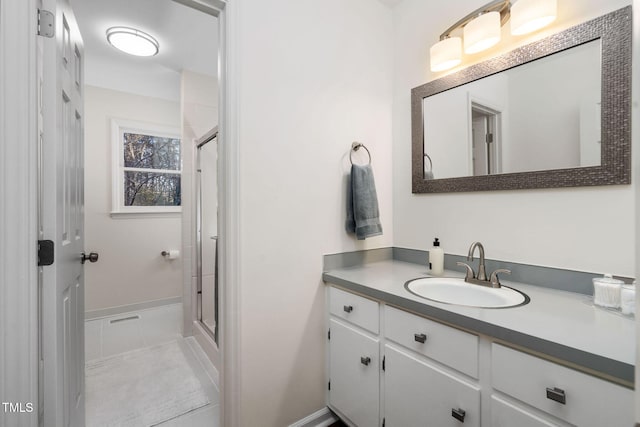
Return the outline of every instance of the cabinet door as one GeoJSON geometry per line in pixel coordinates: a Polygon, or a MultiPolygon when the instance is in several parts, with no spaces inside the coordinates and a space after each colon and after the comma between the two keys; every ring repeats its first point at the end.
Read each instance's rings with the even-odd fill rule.
{"type": "Polygon", "coordinates": [[[518,406],[512,404],[494,395],[491,400],[491,427],[510,427],[514,426],[523,427],[556,427],[565,425],[543,419],[518,406]]]}
{"type": "Polygon", "coordinates": [[[329,398],[330,406],[336,409],[359,427],[379,427],[379,374],[380,370],[379,347],[379,340],[370,337],[338,321],[330,319],[330,384],[329,398]]]}
{"type": "Polygon", "coordinates": [[[480,423],[480,387],[468,383],[434,366],[428,364],[394,347],[385,345],[385,427],[452,427],[469,426],[478,427],[480,423]],[[462,419],[460,420],[454,417],[453,411],[462,419]],[[462,418],[460,410],[464,411],[464,417],[462,418]]]}

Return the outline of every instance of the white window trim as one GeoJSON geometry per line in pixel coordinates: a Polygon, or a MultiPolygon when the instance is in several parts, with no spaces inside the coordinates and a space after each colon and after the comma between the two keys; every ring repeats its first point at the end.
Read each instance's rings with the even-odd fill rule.
{"type": "MultiPolygon", "coordinates": [[[[144,122],[112,118],[111,123],[112,153],[112,207],[111,216],[154,215],[180,214],[182,211],[182,206],[124,206],[124,147],[123,134],[127,132],[171,138],[182,139],[181,132],[179,128],[144,122]]],[[[183,154],[181,150],[180,167],[180,171],[168,171],[172,173],[179,173],[182,177],[183,169],[183,154]]]]}

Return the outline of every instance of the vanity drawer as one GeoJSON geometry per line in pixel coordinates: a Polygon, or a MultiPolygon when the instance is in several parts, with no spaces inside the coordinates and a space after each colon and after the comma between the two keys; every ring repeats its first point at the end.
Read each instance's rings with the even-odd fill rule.
{"type": "Polygon", "coordinates": [[[385,306],[385,332],[386,338],[414,351],[451,367],[474,378],[478,378],[478,336],[421,317],[389,306],[385,306]]]}
{"type": "Polygon", "coordinates": [[[525,403],[580,427],[624,426],[634,426],[634,410],[633,391],[617,385],[540,358],[494,343],[492,347],[492,383],[493,387],[525,403]]]}
{"type": "Polygon", "coordinates": [[[379,332],[379,303],[360,296],[347,292],[341,290],[331,286],[329,292],[330,306],[330,313],[335,316],[339,317],[376,334],[379,332]]]}

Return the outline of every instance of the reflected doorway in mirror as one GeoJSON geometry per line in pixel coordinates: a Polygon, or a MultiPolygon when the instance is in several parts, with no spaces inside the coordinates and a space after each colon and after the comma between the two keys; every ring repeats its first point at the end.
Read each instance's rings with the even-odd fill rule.
{"type": "Polygon", "coordinates": [[[471,152],[472,166],[471,175],[476,176],[496,174],[501,172],[501,163],[502,159],[501,150],[501,112],[488,106],[476,102],[470,101],[471,119],[470,146],[471,152]]]}

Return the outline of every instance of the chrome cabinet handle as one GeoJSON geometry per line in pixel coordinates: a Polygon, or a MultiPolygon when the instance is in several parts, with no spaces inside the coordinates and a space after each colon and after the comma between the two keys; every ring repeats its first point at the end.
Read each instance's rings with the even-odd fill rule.
{"type": "Polygon", "coordinates": [[[452,412],[451,413],[452,417],[461,422],[464,423],[464,421],[466,413],[463,409],[457,408],[452,408],[452,412]]]}
{"type": "Polygon", "coordinates": [[[414,340],[417,342],[421,343],[425,343],[427,338],[426,334],[414,334],[414,340]]]}
{"type": "Polygon", "coordinates": [[[346,306],[343,306],[344,311],[348,313],[351,313],[353,310],[353,306],[349,305],[350,306],[344,305],[346,306]]]}
{"type": "Polygon", "coordinates": [[[369,357],[361,357],[360,360],[363,365],[368,366],[370,364],[371,360],[371,358],[369,357]]]}
{"type": "Polygon", "coordinates": [[[555,388],[546,388],[546,397],[551,400],[555,401],[561,404],[566,404],[566,395],[565,391],[559,388],[553,387],[555,388]]]}

